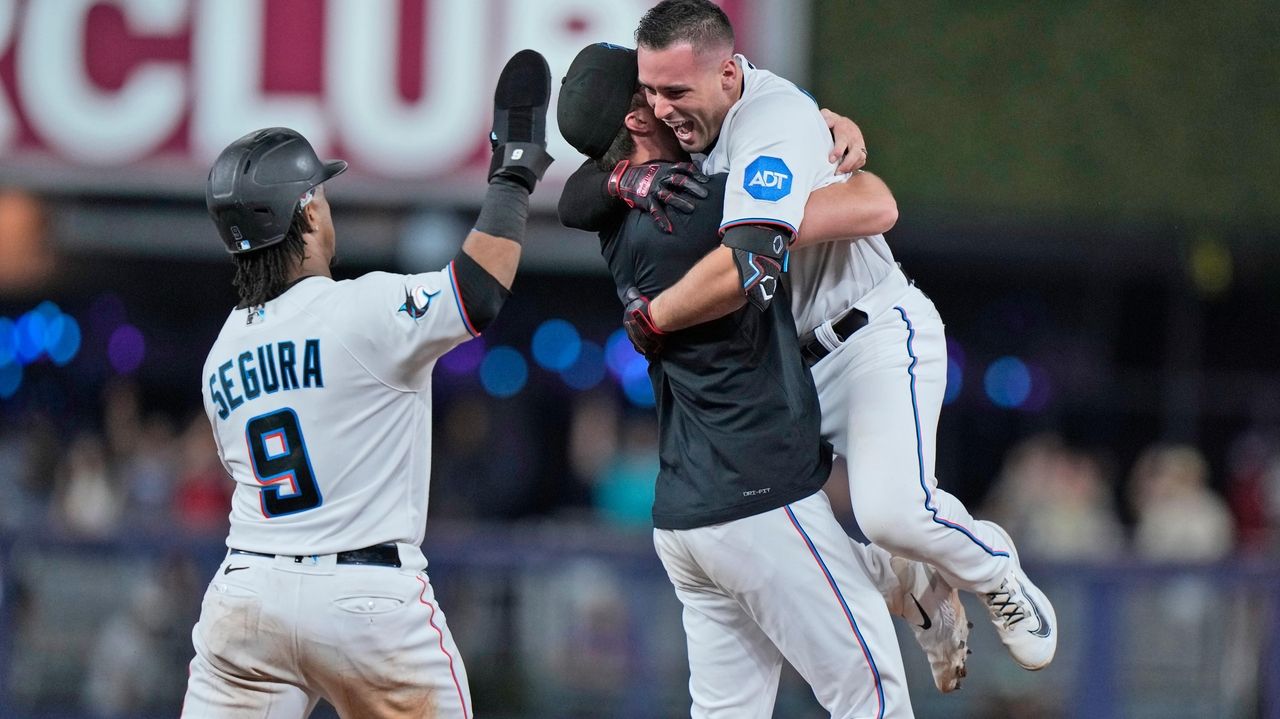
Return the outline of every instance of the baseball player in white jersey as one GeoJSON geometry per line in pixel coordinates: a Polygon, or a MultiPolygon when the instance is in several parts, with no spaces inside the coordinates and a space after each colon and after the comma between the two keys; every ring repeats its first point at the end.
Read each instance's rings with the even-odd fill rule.
{"type": "MultiPolygon", "coordinates": [[[[788,263],[796,324],[818,388],[823,417],[823,433],[848,461],[852,502],[859,525],[870,540],[897,555],[934,564],[953,586],[982,596],[999,635],[1017,663],[1034,671],[1053,659],[1057,641],[1056,619],[1051,603],[1023,572],[1009,536],[994,523],[975,521],[960,501],[938,488],[934,474],[936,427],[945,387],[947,357],[942,323],[932,303],[900,270],[882,234],[817,244],[795,236],[809,192],[834,180],[830,136],[813,99],[789,81],[754,67],[741,55],[732,55],[733,35],[722,12],[707,0],[665,0],[646,13],[637,31],[639,78],[658,119],[670,124],[686,151],[705,154],[705,172],[729,172],[722,227],[725,243],[649,304],[649,324],[656,333],[684,328],[723,313],[728,292],[762,305],[788,263]],[[734,236],[741,227],[764,229],[755,238],[778,234],[792,242],[791,252],[734,236]],[[725,278],[738,282],[731,291],[725,278]]],[[[934,667],[939,687],[952,683],[934,667]]]]}
{"type": "Polygon", "coordinates": [[[417,274],[372,273],[336,283],[328,270],[335,253],[335,235],[323,183],[347,168],[343,161],[321,162],[305,138],[287,128],[270,128],[245,135],[223,151],[210,171],[206,203],[222,238],[236,260],[240,305],[230,313],[203,366],[203,396],[221,460],[235,482],[226,557],[210,584],[192,637],[195,649],[183,711],[185,717],[306,717],[322,697],[344,717],[472,717],[472,705],[463,663],[425,571],[427,562],[421,550],[428,505],[431,450],[431,373],[439,356],[483,330],[502,306],[518,264],[530,192],[552,159],[545,153],[545,116],[550,92],[548,67],[540,54],[526,50],[511,58],[495,91],[494,152],[489,188],[475,226],[453,261],[441,270],[417,274]]]}

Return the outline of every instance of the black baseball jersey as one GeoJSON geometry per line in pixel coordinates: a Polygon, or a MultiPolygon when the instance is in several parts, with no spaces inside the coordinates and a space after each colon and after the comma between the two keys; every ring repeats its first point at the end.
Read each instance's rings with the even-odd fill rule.
{"type": "MultiPolygon", "coordinates": [[[[782,289],[764,313],[750,306],[719,319],[666,335],[663,354],[649,364],[660,431],[660,464],[653,515],[655,528],[686,529],[724,522],[769,511],[813,494],[824,485],[831,467],[831,448],[820,436],[820,412],[814,382],[800,355],[788,291],[782,289]]],[[[696,262],[720,245],[719,229],[726,175],[713,176],[709,195],[692,215],[670,212],[675,232],[665,235],[644,212],[630,211],[616,225],[601,232],[602,251],[621,295],[632,285],[651,298],[677,282],[696,262]]]]}

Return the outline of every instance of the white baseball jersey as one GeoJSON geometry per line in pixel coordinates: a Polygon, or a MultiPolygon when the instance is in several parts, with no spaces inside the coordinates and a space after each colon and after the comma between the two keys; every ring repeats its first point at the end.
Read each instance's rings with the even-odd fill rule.
{"type": "MultiPolygon", "coordinates": [[[[729,172],[721,231],[738,224],[779,224],[798,231],[810,192],[840,179],[834,175],[835,164],[827,161],[832,144],[831,135],[813,99],[793,83],[770,72],[756,68],[741,54],[734,56],[744,75],[742,95],[725,116],[716,145],[704,160],[703,169],[709,174],[729,172]]],[[[807,247],[792,253],[788,272],[791,277],[793,309],[798,332],[804,333],[847,309],[892,271],[896,263],[882,234],[861,239],[838,241],[807,247]]]]}
{"type": "Polygon", "coordinates": [[[232,310],[211,350],[203,369],[203,395],[221,459],[235,483],[227,546],[267,554],[317,555],[348,551],[390,541],[418,545],[423,541],[428,506],[432,424],[431,373],[438,357],[476,333],[459,298],[451,264],[440,271],[410,275],[376,272],[340,283],[326,277],[307,277],[261,307],[232,310]]]}

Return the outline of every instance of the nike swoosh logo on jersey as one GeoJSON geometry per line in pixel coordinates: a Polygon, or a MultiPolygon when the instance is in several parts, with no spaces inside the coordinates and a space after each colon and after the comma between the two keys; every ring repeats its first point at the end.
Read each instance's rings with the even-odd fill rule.
{"type": "Polygon", "coordinates": [[[224,570],[224,575],[229,574],[231,572],[250,568],[247,566],[239,566],[235,567],[231,566],[227,566],[224,570]]]}
{"type": "Polygon", "coordinates": [[[1028,603],[1032,608],[1038,623],[1038,628],[1030,633],[1035,636],[1045,638],[1051,634],[1052,629],[1046,620],[1041,610],[1033,599],[1026,591],[1024,586],[1019,583],[1020,588],[1028,603]]]}
{"type": "Polygon", "coordinates": [[[923,618],[922,622],[919,626],[922,630],[926,630],[930,629],[932,625],[932,621],[927,613],[913,594],[908,594],[923,618]]]}

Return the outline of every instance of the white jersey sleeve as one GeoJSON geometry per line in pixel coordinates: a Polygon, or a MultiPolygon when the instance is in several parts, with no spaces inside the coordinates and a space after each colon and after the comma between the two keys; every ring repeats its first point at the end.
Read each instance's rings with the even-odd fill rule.
{"type": "Polygon", "coordinates": [[[462,342],[480,334],[471,322],[457,288],[453,262],[441,270],[417,274],[369,273],[348,282],[339,283],[337,297],[325,309],[334,314],[327,320],[345,329],[349,351],[379,380],[394,388],[417,391],[429,385],[434,360],[462,342]]]}
{"type": "Polygon", "coordinates": [[[827,161],[832,142],[830,134],[815,104],[798,90],[789,92],[778,90],[761,92],[745,98],[735,109],[731,131],[722,135],[729,174],[727,181],[721,232],[735,225],[750,224],[774,224],[789,228],[794,236],[802,221],[806,202],[812,189],[830,180],[835,166],[827,161]]]}

